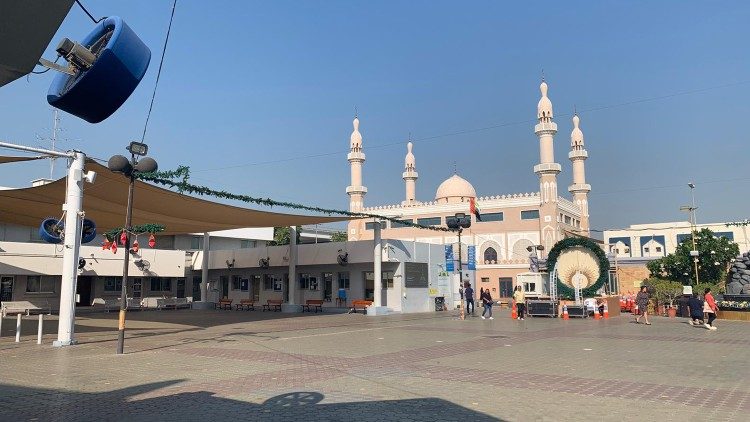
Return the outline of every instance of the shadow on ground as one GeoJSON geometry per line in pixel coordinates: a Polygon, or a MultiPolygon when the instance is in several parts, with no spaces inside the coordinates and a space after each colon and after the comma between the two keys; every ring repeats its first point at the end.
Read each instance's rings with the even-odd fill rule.
{"type": "Polygon", "coordinates": [[[139,399],[139,395],[153,396],[156,390],[172,386],[184,380],[175,380],[141,385],[100,393],[85,393],[51,389],[30,388],[0,384],[0,420],[31,420],[70,421],[107,420],[120,421],[162,421],[225,420],[280,421],[318,420],[333,421],[386,421],[397,420],[420,421],[448,420],[453,421],[497,421],[498,419],[438,398],[432,398],[334,403],[322,403],[326,396],[317,392],[293,392],[273,397],[260,404],[218,397],[207,391],[183,393],[139,399]]]}

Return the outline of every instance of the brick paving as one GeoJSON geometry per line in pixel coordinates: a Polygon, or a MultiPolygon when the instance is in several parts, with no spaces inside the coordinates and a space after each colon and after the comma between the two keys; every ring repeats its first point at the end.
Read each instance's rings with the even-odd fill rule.
{"type": "Polygon", "coordinates": [[[340,314],[304,315],[252,312],[182,310],[129,313],[125,356],[115,356],[117,314],[83,313],[77,320],[78,346],[59,349],[50,347],[56,329],[54,319],[45,325],[44,345],[36,345],[36,320],[24,320],[22,343],[13,342],[14,320],[5,319],[0,340],[0,420],[182,420],[230,419],[268,421],[303,420],[372,420],[377,421],[466,420],[657,420],[738,421],[750,420],[750,323],[719,321],[717,332],[690,326],[680,319],[654,318],[652,326],[631,324],[627,315],[603,321],[544,319],[510,320],[507,310],[497,312],[495,321],[470,318],[463,322],[446,313],[376,317],[340,314]]]}

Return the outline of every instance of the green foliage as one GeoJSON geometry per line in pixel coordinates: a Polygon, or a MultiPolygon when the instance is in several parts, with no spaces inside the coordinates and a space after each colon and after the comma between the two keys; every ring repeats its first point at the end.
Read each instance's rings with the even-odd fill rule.
{"type": "Polygon", "coordinates": [[[346,232],[342,231],[338,231],[331,234],[331,241],[334,242],[344,242],[348,240],[348,237],[346,232]]]}
{"type": "MultiPolygon", "coordinates": [[[[716,284],[725,278],[728,265],[740,252],[737,244],[723,237],[716,237],[711,230],[705,228],[695,233],[696,249],[699,253],[698,260],[698,273],[699,281],[716,284]]],[[[694,258],[689,255],[692,248],[692,240],[689,236],[679,244],[674,253],[660,259],[649,262],[647,266],[653,278],[663,278],[674,281],[679,281],[685,284],[695,284],[694,258]]]]}
{"type": "MultiPolygon", "coordinates": [[[[289,227],[274,227],[274,239],[267,244],[270,246],[290,245],[290,233],[291,231],[289,227]]],[[[296,236],[297,244],[300,244],[301,230],[302,230],[301,226],[296,226],[296,236]]]]}
{"type": "MultiPolygon", "coordinates": [[[[550,251],[547,258],[547,268],[552,271],[559,257],[560,253],[569,248],[578,247],[586,248],[593,252],[598,258],[600,272],[599,277],[594,284],[581,290],[584,296],[594,296],[599,289],[608,281],[609,263],[608,259],[603,251],[596,242],[588,238],[578,237],[570,237],[557,242],[550,251]]],[[[557,279],[559,297],[570,299],[574,297],[575,293],[573,289],[557,279]]]]}
{"type": "MultiPolygon", "coordinates": [[[[158,224],[145,224],[141,225],[133,226],[128,231],[132,234],[138,235],[146,233],[154,234],[165,230],[165,226],[158,224]]],[[[115,228],[108,231],[103,234],[108,241],[112,241],[119,238],[120,234],[124,231],[124,226],[119,228],[115,228]]]]}
{"type": "Polygon", "coordinates": [[[644,282],[649,288],[657,302],[660,304],[667,304],[674,307],[677,298],[682,295],[683,289],[683,284],[679,282],[675,281],[656,278],[650,278],[644,282]]]}

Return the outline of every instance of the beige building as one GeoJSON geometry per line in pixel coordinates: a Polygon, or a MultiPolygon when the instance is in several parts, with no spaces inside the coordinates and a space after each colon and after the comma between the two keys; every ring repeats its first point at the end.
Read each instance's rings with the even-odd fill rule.
{"type": "MultiPolygon", "coordinates": [[[[350,198],[350,210],[385,216],[425,226],[445,226],[445,217],[461,213],[469,214],[470,201],[474,198],[481,213],[481,222],[472,216],[472,227],[462,232],[462,256],[466,266],[467,245],[476,246],[476,291],[481,287],[490,288],[494,297],[509,297],[518,274],[529,270],[530,246],[542,245],[541,258],[559,240],[572,233],[589,235],[588,194],[592,187],[586,183],[584,163],[588,157],[578,115],[574,116],[571,137],[571,150],[568,157],[572,163],[573,179],[568,189],[572,195],[571,199],[561,197],[558,192],[558,176],[562,166],[555,161],[553,144],[558,125],[553,120],[552,103],[548,96],[548,85],[543,81],[540,86],[541,96],[537,111],[537,123],[534,131],[539,140],[540,162],[532,167],[539,180],[539,192],[527,193],[478,195],[470,182],[455,174],[440,184],[433,199],[421,201],[416,198],[416,184],[418,176],[412,142],[408,142],[403,177],[405,184],[405,200],[398,204],[370,207],[365,207],[364,200],[367,190],[363,182],[363,167],[365,160],[362,135],[359,130],[359,119],[355,117],[348,158],[351,168],[351,184],[345,189],[350,198]]],[[[396,239],[435,244],[453,245],[457,253],[457,233],[426,230],[391,221],[383,221],[382,234],[383,239],[396,239]]],[[[373,221],[357,220],[348,224],[348,240],[373,239],[373,221]]]]}

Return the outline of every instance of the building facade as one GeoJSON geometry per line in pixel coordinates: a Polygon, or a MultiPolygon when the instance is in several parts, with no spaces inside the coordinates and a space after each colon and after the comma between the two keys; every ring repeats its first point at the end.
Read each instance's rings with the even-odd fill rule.
{"type": "MultiPolygon", "coordinates": [[[[470,214],[470,204],[472,199],[480,210],[481,221],[472,216],[472,228],[464,230],[461,241],[461,253],[465,263],[469,244],[476,248],[476,273],[477,287],[490,288],[494,297],[508,297],[516,283],[516,275],[528,271],[530,253],[542,258],[557,241],[571,234],[589,235],[589,217],[588,194],[592,187],[586,183],[584,162],[588,157],[578,115],[574,115],[569,158],[572,164],[573,181],[567,190],[573,195],[570,199],[559,196],[557,179],[562,167],[554,157],[554,137],[557,132],[557,125],[553,120],[552,102],[548,96],[548,84],[543,81],[540,86],[541,95],[537,109],[537,123],[533,129],[539,143],[539,163],[532,167],[539,181],[539,192],[507,194],[478,195],[471,183],[457,174],[452,175],[437,188],[434,199],[421,201],[416,198],[417,169],[413,143],[408,142],[403,175],[405,185],[405,199],[399,204],[369,207],[363,206],[367,190],[363,181],[363,169],[365,157],[359,119],[355,117],[348,158],[351,168],[351,184],[345,189],[350,199],[350,210],[385,216],[425,226],[446,226],[445,218],[460,213],[470,214]],[[544,246],[539,252],[538,245],[544,246]]],[[[457,233],[427,230],[392,221],[382,221],[382,238],[453,246],[457,253],[459,247],[457,233]]],[[[349,223],[347,233],[350,240],[373,239],[373,220],[356,220],[349,223]]]]}

